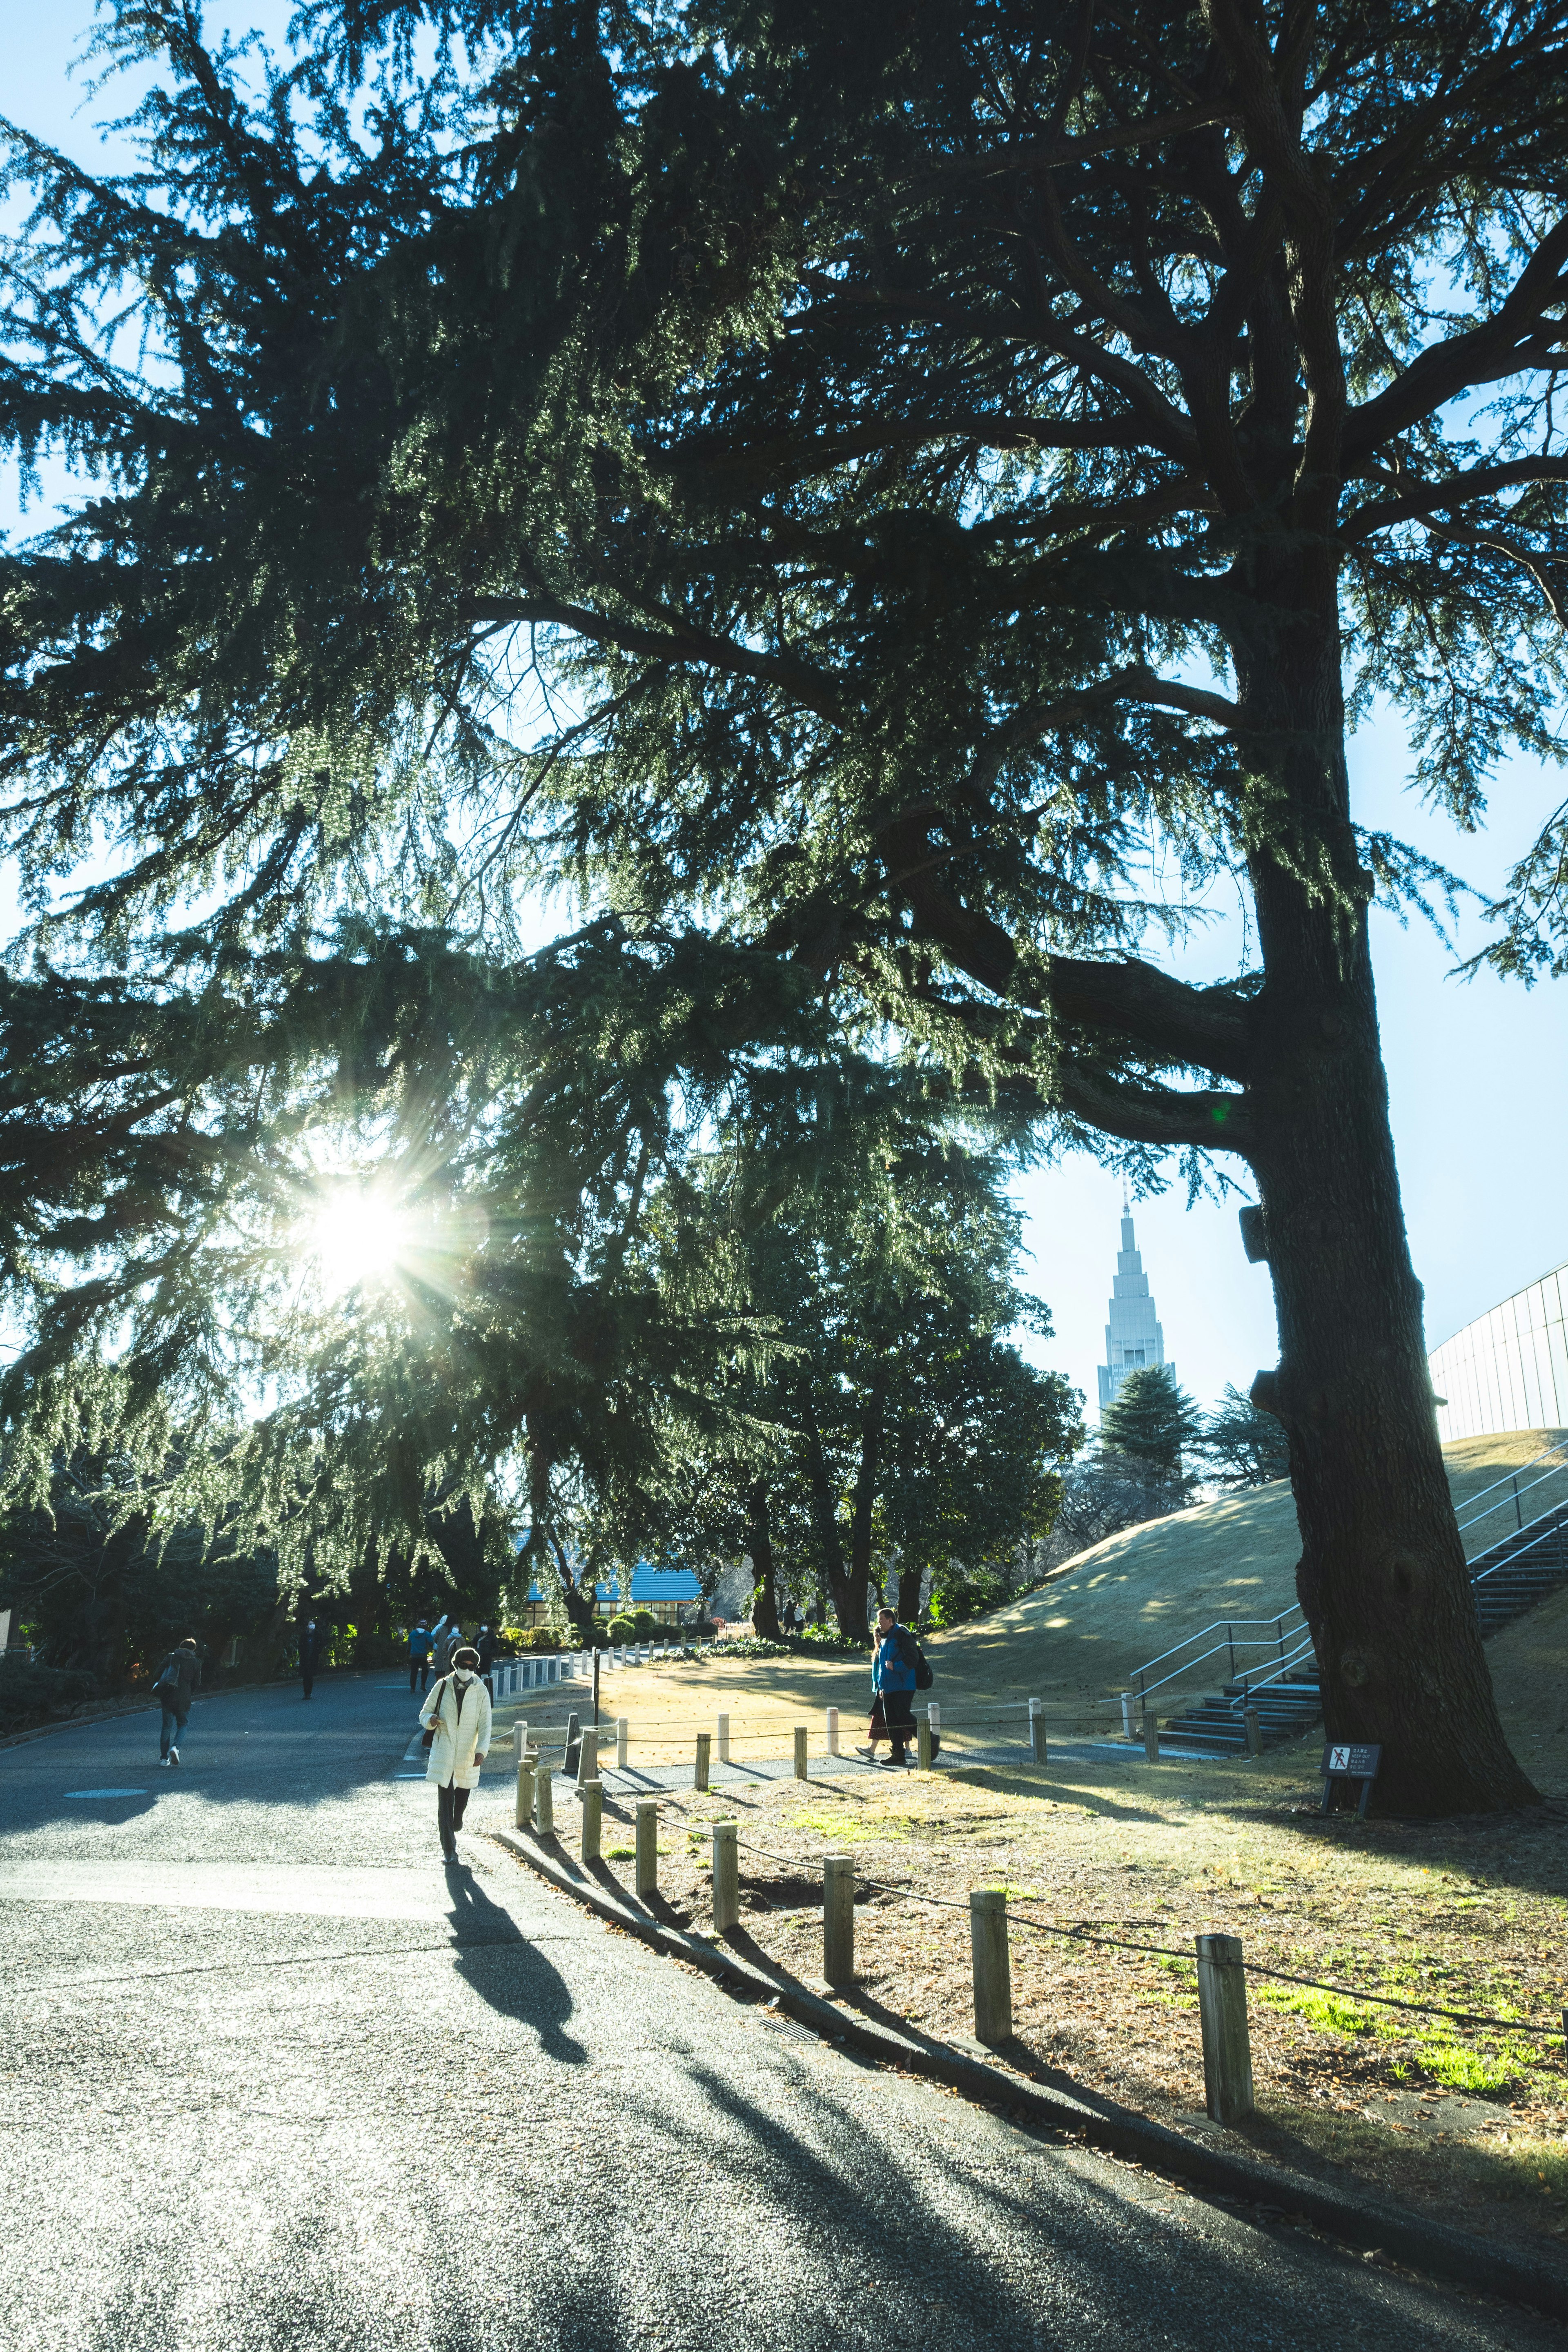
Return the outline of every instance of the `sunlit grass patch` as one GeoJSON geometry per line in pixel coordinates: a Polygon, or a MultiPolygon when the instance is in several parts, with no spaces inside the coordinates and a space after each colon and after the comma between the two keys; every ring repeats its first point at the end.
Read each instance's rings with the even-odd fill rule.
{"type": "Polygon", "coordinates": [[[1256,1997],[1262,2005],[1299,2015],[1319,2031],[1348,2038],[1375,2033],[1385,2040],[1407,2038],[1409,2028],[1393,2023],[1394,2012],[1379,2010],[1338,1993],[1262,1980],[1256,1982],[1256,1997]]]}
{"type": "Polygon", "coordinates": [[[1528,2080],[1538,2054],[1529,2038],[1514,2035],[1475,2043],[1461,2042],[1449,2021],[1436,2019],[1416,2034],[1416,2063],[1422,2073],[1450,2090],[1479,2095],[1498,2092],[1528,2080]]]}
{"type": "Polygon", "coordinates": [[[787,1817],[787,1825],[840,1842],[863,1843],[875,1837],[885,1842],[908,1843],[910,1832],[910,1817],[870,1815],[851,1818],[813,1811],[805,1811],[787,1817]]]}

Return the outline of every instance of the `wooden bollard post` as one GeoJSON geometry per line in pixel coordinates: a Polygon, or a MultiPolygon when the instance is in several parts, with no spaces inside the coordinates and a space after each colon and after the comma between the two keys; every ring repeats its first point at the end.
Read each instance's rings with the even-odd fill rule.
{"type": "Polygon", "coordinates": [[[1249,1706],[1243,1710],[1243,1720],[1246,1754],[1251,1758],[1260,1757],[1262,1752],[1262,1739],[1259,1710],[1256,1707],[1249,1706]]]}
{"type": "Polygon", "coordinates": [[[582,1787],[582,1859],[586,1863],[598,1861],[601,1855],[603,1783],[596,1781],[582,1787]]]}
{"type": "Polygon", "coordinates": [[[831,1987],[849,1986],[854,1977],[854,1864],[850,1855],[830,1855],[824,1857],[824,1977],[831,1987]]]}
{"type": "Polygon", "coordinates": [[[997,1888],[973,1890],[970,1895],[975,2035],[984,2045],[995,2048],[1008,2041],[1012,2032],[1010,1969],[1005,1891],[997,1888]]]}
{"type": "Polygon", "coordinates": [[[705,1732],[697,1734],[695,1745],[694,1790],[704,1792],[709,1789],[711,1735],[705,1732]]]}
{"type": "Polygon", "coordinates": [[[802,1781],[808,1779],[808,1727],[804,1725],[796,1725],[794,1729],[794,1777],[802,1781]]]}
{"type": "Polygon", "coordinates": [[[1037,1697],[1031,1697],[1028,1703],[1029,1730],[1030,1743],[1033,1759],[1037,1763],[1044,1764],[1047,1761],[1047,1737],[1042,1701],[1037,1697]]]}
{"type": "Polygon", "coordinates": [[[716,1933],[726,1932],[739,1926],[740,1913],[738,1876],[738,1822],[731,1820],[713,1822],[711,1842],[713,1923],[716,1933]]]}
{"type": "Polygon", "coordinates": [[[726,1764],[730,1763],[730,1716],[726,1713],[720,1713],[716,1718],[717,1747],[718,1761],[726,1764]]]}
{"type": "Polygon", "coordinates": [[[546,1834],[553,1832],[553,1814],[552,1801],[553,1771],[550,1761],[542,1756],[535,1776],[535,1793],[534,1812],[535,1825],[540,1833],[546,1834]]]}
{"type": "Polygon", "coordinates": [[[1237,2123],[1251,2114],[1255,2106],[1242,1940],[1221,1933],[1196,1937],[1198,1987],[1207,2114],[1222,2126],[1237,2123]]]}
{"type": "Polygon", "coordinates": [[[598,1733],[596,1726],[584,1726],[581,1734],[577,1767],[576,1779],[579,1789],[585,1789],[589,1784],[598,1784],[598,1733]]]}
{"type": "Polygon", "coordinates": [[[627,1768],[629,1728],[628,1718],[622,1717],[616,1719],[616,1761],[617,1770],[625,1771],[627,1768]]]}
{"type": "Polygon", "coordinates": [[[657,1892],[658,1800],[655,1797],[637,1800],[636,1814],[635,1857],[635,1890],[638,1897],[646,1898],[657,1892]]]}
{"type": "Polygon", "coordinates": [[[581,1748],[581,1736],[580,1718],[576,1711],[570,1711],[568,1718],[563,1770],[570,1777],[575,1778],[579,1769],[581,1748]]]}
{"type": "Polygon", "coordinates": [[[515,1824],[519,1828],[529,1826],[532,1820],[534,1795],[534,1766],[526,1754],[519,1757],[516,1770],[516,1784],[515,1824]]]}
{"type": "Polygon", "coordinates": [[[921,1715],[917,1723],[917,1763],[920,1769],[928,1770],[931,1768],[932,1757],[931,1735],[929,1716],[921,1715]]]}
{"type": "Polygon", "coordinates": [[[1145,1702],[1142,1717],[1143,1742],[1146,1759],[1152,1762],[1158,1762],[1160,1759],[1159,1731],[1157,1712],[1145,1702]]]}
{"type": "Polygon", "coordinates": [[[839,1709],[834,1706],[826,1709],[826,1748],[828,1755],[837,1757],[840,1753],[839,1741],[839,1709]]]}

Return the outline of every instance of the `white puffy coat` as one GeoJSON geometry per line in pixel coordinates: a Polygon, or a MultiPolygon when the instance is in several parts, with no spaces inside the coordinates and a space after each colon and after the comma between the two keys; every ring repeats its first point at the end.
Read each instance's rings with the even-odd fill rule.
{"type": "Polygon", "coordinates": [[[435,1717],[437,1728],[429,1751],[426,1778],[431,1783],[471,1789],[478,1785],[481,1775],[476,1758],[484,1756],[489,1745],[492,1709],[489,1689],[477,1675],[470,1678],[462,1693],[459,1716],[455,1675],[447,1676],[432,1687],[421,1708],[420,1720],[426,1727],[435,1717]]]}

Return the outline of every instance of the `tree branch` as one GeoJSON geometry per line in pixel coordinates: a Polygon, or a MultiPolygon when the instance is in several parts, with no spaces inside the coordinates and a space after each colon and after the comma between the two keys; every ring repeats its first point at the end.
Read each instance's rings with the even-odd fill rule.
{"type": "Polygon", "coordinates": [[[1063,1057],[1055,1066],[1053,1089],[1061,1108],[1103,1132],[1159,1148],[1190,1148],[1229,1150],[1249,1159],[1257,1148],[1252,1124],[1243,1096],[1220,1090],[1181,1092],[1112,1080],[1063,1057]]]}
{"type": "MultiPolygon", "coordinates": [[[[1340,535],[1344,544],[1353,545],[1375,530],[1493,494],[1499,489],[1538,481],[1568,481],[1568,459],[1539,456],[1473,469],[1441,481],[1417,483],[1395,498],[1358,509],[1340,535]]],[[[1385,482],[1397,481],[1383,468],[1372,469],[1373,478],[1385,482]]]]}
{"type": "MultiPolygon", "coordinates": [[[[1521,347],[1540,333],[1546,307],[1564,298],[1563,273],[1568,257],[1567,216],[1544,236],[1495,316],[1481,326],[1426,348],[1383,393],[1348,413],[1342,448],[1347,469],[1469,387],[1503,378],[1527,363],[1544,364],[1549,354],[1544,349],[1527,355],[1521,347]]],[[[1562,321],[1550,321],[1550,342],[1560,350],[1565,330],[1562,321]]],[[[1568,365],[1568,352],[1562,352],[1560,363],[1568,365]]]]}

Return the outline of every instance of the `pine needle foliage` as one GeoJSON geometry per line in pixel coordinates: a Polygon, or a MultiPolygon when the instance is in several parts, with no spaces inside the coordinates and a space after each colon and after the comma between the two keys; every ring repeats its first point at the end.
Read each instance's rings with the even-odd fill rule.
{"type": "MultiPolygon", "coordinates": [[[[1379,695],[1408,716],[1417,789],[1470,825],[1510,744],[1555,759],[1568,463],[1555,444],[1568,254],[1568,23],[1560,2],[1174,0],[1108,16],[1074,0],[915,0],[909,7],[709,0],[655,13],[529,0],[310,5],[285,63],[208,53],[184,0],[112,0],[102,48],[163,74],[137,116],[144,171],[102,185],[16,132],[6,183],[36,208],[7,252],[0,426],[24,457],[64,449],[94,480],[74,514],[7,558],[0,617],[0,782],[44,941],[134,962],[152,927],[196,904],[205,938],[300,944],[353,906],[514,946],[519,890],[549,876],[679,953],[688,929],[810,979],[839,1018],[1153,1181],[1162,1154],[1247,1162],[1268,1218],[1283,1355],[1269,1395],[1289,1433],[1307,1607],[1336,1732],[1385,1743],[1380,1801],[1415,1810],[1524,1800],[1492,1708],[1427,1402],[1419,1297],[1399,1213],[1365,919],[1374,892],[1442,911],[1459,884],[1414,845],[1357,826],[1344,730],[1379,695]],[[1196,987],[1170,957],[1216,884],[1236,885],[1249,917],[1249,968],[1196,987]],[[102,840],[118,853],[63,914],[52,893],[102,840]]],[[[1568,962],[1561,812],[1495,905],[1489,960],[1527,978],[1568,962]]]]}

